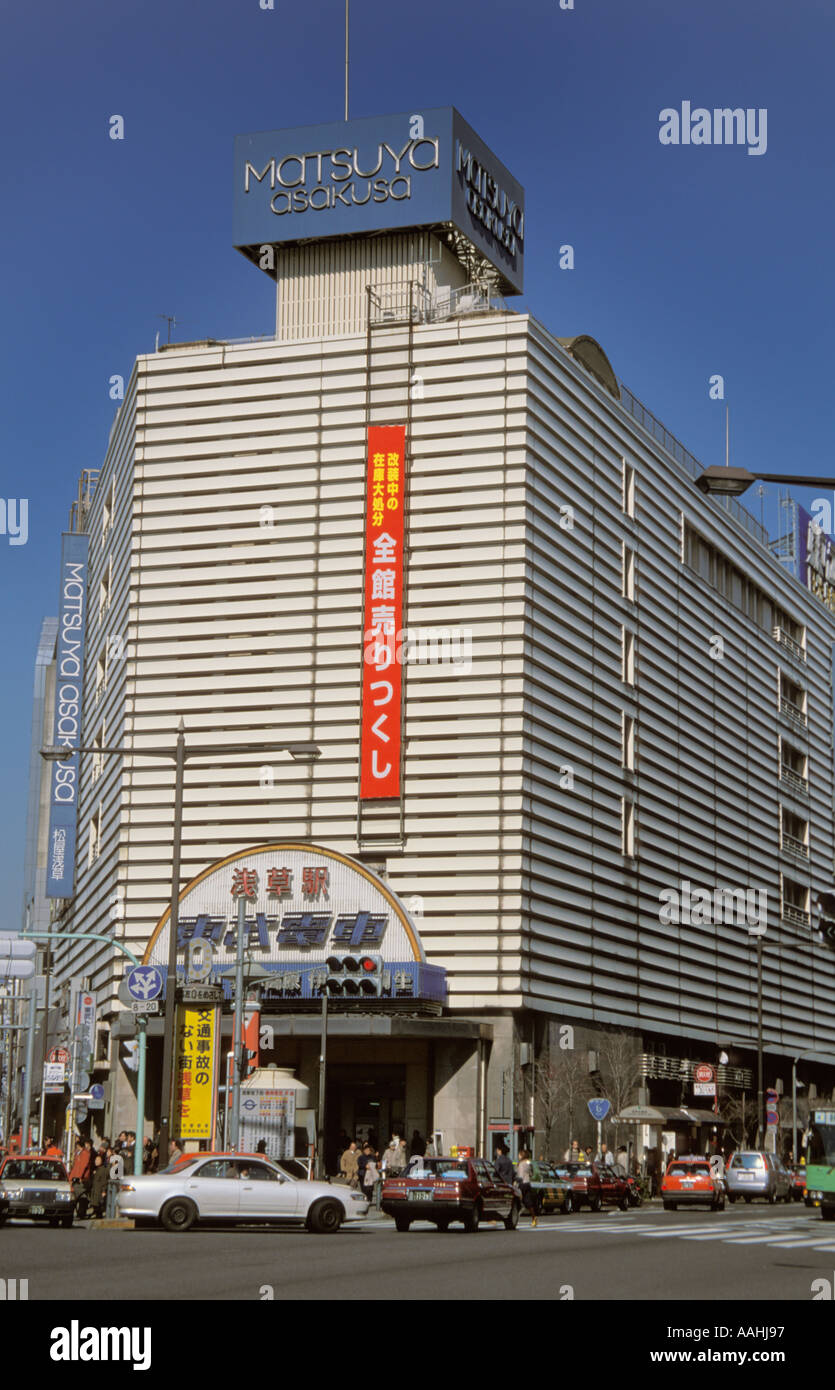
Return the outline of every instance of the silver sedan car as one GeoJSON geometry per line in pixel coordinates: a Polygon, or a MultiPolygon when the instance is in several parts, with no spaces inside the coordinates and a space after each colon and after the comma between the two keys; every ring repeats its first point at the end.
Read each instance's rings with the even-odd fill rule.
{"type": "Polygon", "coordinates": [[[250,1158],[236,1153],[223,1154],[195,1154],[158,1173],[127,1177],[120,1183],[117,1203],[119,1215],[139,1222],[157,1222],[170,1232],[185,1232],[198,1222],[247,1224],[271,1222],[304,1224],[311,1232],[335,1233],[343,1223],[363,1219],[369,1207],[365,1196],[348,1188],[293,1178],[279,1166],[260,1155],[250,1158]]]}

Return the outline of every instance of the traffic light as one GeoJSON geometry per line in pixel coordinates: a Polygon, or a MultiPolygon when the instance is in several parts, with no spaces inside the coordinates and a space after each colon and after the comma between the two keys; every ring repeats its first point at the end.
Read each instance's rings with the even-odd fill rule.
{"type": "Polygon", "coordinates": [[[328,956],[326,963],[328,974],[325,987],[328,995],[344,997],[379,997],[382,992],[382,958],[377,955],[358,953],[341,956],[328,956]]]}

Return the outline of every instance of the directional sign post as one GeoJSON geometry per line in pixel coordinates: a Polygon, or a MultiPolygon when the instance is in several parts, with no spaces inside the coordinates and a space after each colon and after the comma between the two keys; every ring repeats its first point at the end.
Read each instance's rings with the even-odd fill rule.
{"type": "Polygon", "coordinates": [[[163,983],[162,972],[155,966],[140,965],[133,968],[128,972],[126,977],[127,991],[132,1001],[145,1002],[158,999],[162,993],[163,983]]]}
{"type": "Polygon", "coordinates": [[[598,1155],[601,1151],[602,1135],[602,1122],[608,1114],[611,1107],[611,1103],[608,1099],[600,1098],[593,1098],[588,1101],[588,1108],[590,1113],[597,1123],[597,1149],[598,1155]]]}

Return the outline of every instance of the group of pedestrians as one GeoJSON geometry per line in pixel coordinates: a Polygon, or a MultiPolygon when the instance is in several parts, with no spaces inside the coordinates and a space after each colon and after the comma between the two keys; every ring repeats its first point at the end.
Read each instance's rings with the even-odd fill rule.
{"type": "Polygon", "coordinates": [[[417,1155],[423,1157],[427,1151],[427,1141],[415,1129],[409,1147],[397,1132],[393,1133],[386,1149],[381,1153],[377,1147],[375,1137],[372,1133],[362,1144],[344,1134],[348,1142],[340,1157],[339,1174],[351,1188],[362,1191],[371,1205],[379,1207],[383,1177],[396,1177],[405,1174],[410,1159],[417,1155]]]}
{"type": "MultiPolygon", "coordinates": [[[[133,1172],[136,1141],[135,1131],[122,1131],[114,1143],[108,1138],[101,1139],[96,1148],[92,1139],[76,1137],[73,1159],[69,1174],[73,1195],[76,1201],[75,1212],[79,1219],[87,1217],[98,1219],[110,1214],[118,1184],[126,1175],[133,1172]]],[[[159,1164],[159,1149],[155,1141],[147,1137],[143,1142],[142,1172],[157,1172],[159,1164]]],[[[43,1151],[46,1156],[61,1156],[52,1139],[48,1139],[43,1151]]]]}

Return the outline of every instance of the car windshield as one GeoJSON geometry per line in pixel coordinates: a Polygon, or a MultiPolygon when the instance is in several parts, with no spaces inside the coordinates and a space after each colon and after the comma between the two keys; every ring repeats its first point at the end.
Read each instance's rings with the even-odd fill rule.
{"type": "Polygon", "coordinates": [[[67,1175],[62,1163],[50,1161],[22,1161],[9,1160],[2,1169],[2,1181],[12,1180],[67,1181],[67,1175]]]}
{"type": "Polygon", "coordinates": [[[457,1180],[466,1179],[469,1175],[468,1164],[449,1159],[430,1157],[418,1158],[414,1160],[407,1173],[408,1178],[433,1177],[447,1178],[457,1180]]]}
{"type": "Polygon", "coordinates": [[[766,1166],[762,1155],[758,1153],[736,1153],[732,1155],[729,1166],[734,1168],[755,1169],[762,1169],[766,1166]]]}

